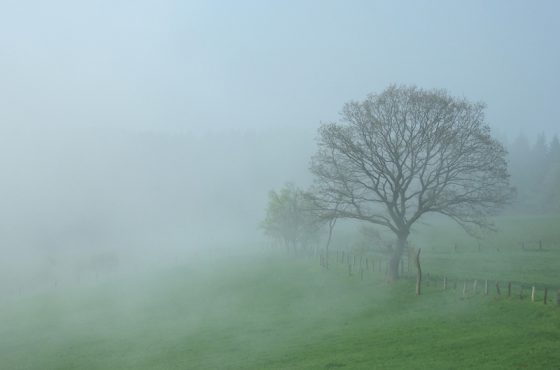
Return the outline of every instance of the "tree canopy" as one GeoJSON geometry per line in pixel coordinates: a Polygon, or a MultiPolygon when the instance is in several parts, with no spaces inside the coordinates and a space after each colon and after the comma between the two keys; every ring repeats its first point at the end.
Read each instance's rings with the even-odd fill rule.
{"type": "Polygon", "coordinates": [[[274,190],[270,191],[268,205],[266,211],[266,216],[261,225],[267,235],[278,241],[282,242],[289,248],[296,250],[298,246],[306,246],[308,243],[316,238],[321,222],[310,204],[309,199],[304,192],[292,184],[286,184],[278,193],[274,190]]]}
{"type": "Polygon", "coordinates": [[[424,90],[416,87],[391,86],[379,94],[371,94],[364,101],[347,103],[343,108],[341,122],[323,124],[319,129],[318,150],[312,159],[311,170],[314,175],[313,201],[318,209],[336,217],[361,220],[388,228],[396,235],[398,242],[391,259],[390,268],[392,278],[398,278],[398,264],[412,226],[427,213],[438,213],[450,217],[469,232],[492,228],[491,217],[514,195],[510,186],[504,146],[492,137],[484,116],[484,104],[455,98],[440,90],[424,90]]]}

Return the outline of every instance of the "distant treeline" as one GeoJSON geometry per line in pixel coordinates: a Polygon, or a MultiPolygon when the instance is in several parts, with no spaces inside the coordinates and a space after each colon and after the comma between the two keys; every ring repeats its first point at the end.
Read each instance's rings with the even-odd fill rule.
{"type": "Polygon", "coordinates": [[[517,190],[517,199],[513,207],[526,211],[537,212],[551,212],[560,210],[560,142],[557,134],[550,138],[543,134],[538,135],[537,139],[532,144],[526,135],[520,134],[509,146],[510,169],[512,184],[517,190]]]}

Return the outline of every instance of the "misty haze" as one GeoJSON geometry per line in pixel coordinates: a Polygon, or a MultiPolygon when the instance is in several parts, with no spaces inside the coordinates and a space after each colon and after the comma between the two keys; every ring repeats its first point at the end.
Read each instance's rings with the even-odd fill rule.
{"type": "Polygon", "coordinates": [[[3,1],[0,7],[0,369],[560,369],[560,93],[559,3],[551,1],[431,2],[347,1],[224,2],[156,1],[3,1]]]}

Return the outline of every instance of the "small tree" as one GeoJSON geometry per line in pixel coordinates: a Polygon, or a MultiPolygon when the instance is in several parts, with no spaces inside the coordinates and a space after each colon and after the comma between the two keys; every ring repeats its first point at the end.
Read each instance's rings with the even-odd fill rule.
{"type": "Polygon", "coordinates": [[[288,184],[277,192],[273,190],[269,193],[269,202],[267,207],[265,220],[261,224],[265,234],[283,243],[287,248],[297,252],[298,245],[304,247],[317,238],[321,222],[310,205],[309,198],[303,191],[297,188],[292,184],[288,184]]]}
{"type": "Polygon", "coordinates": [[[319,129],[318,150],[312,160],[311,170],[314,175],[313,200],[317,208],[328,214],[359,220],[382,226],[393,232],[396,238],[389,265],[389,275],[392,280],[398,279],[398,265],[412,227],[420,218],[432,212],[448,216],[472,234],[478,229],[492,229],[489,218],[512,197],[503,145],[490,136],[490,130],[484,120],[484,105],[454,98],[439,90],[428,91],[412,87],[391,86],[379,95],[370,95],[364,102],[349,102],[343,109],[341,122],[325,124],[319,129]]]}

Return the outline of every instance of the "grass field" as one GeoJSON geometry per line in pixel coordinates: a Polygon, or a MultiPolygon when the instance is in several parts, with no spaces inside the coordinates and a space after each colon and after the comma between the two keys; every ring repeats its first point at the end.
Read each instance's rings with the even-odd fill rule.
{"type": "MultiPolygon", "coordinates": [[[[479,240],[471,237],[450,221],[440,220],[432,225],[421,225],[414,230],[409,239],[411,246],[422,248],[421,259],[425,272],[454,279],[469,279],[511,281],[542,286],[560,287],[560,216],[508,216],[498,218],[496,224],[498,231],[494,233],[489,233],[479,240]],[[542,249],[539,249],[539,241],[542,241],[542,249]]],[[[352,244],[339,240],[333,249],[352,251],[352,244]]],[[[373,259],[386,261],[389,256],[374,251],[367,256],[373,259]]],[[[393,236],[385,234],[384,236],[390,241],[393,236]]]]}
{"type": "Polygon", "coordinates": [[[419,229],[418,244],[423,246],[424,259],[426,271],[437,274],[460,278],[469,278],[524,282],[560,287],[560,217],[543,216],[521,217],[510,216],[497,219],[498,232],[489,234],[480,242],[470,237],[450,223],[443,226],[419,229]],[[539,241],[542,241],[543,250],[539,250],[539,241]]]}
{"type": "MultiPolygon", "coordinates": [[[[203,260],[140,274],[115,274],[95,283],[56,288],[0,301],[0,369],[344,369],[560,369],[560,307],[513,298],[476,295],[463,298],[458,289],[445,291],[433,285],[425,288],[423,296],[415,297],[413,283],[406,280],[390,286],[385,282],[382,272],[367,273],[362,281],[358,273],[349,277],[344,266],[333,263],[328,271],[320,267],[316,259],[296,259],[265,252],[258,256],[207,257],[203,260]]],[[[517,279],[528,277],[543,282],[555,282],[554,270],[558,264],[558,252],[525,252],[512,247],[496,236],[495,245],[503,245],[500,251],[468,249],[466,241],[458,252],[446,246],[460,234],[438,234],[443,240],[435,238],[424,255],[425,271],[450,270],[449,261],[453,260],[453,271],[470,275],[495,273],[517,279]],[[518,266],[527,266],[527,270],[517,271],[518,266]]],[[[551,226],[547,236],[557,231],[551,226]]]]}

